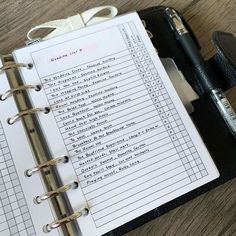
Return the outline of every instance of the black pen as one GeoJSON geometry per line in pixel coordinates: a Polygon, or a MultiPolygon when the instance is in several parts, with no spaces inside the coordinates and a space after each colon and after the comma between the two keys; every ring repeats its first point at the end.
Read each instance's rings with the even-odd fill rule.
{"type": "Polygon", "coordinates": [[[196,45],[182,21],[182,20],[175,10],[170,8],[166,8],[165,12],[168,21],[177,38],[185,52],[192,64],[194,68],[197,73],[198,83],[201,83],[202,88],[204,89],[204,93],[209,93],[219,111],[232,134],[236,139],[236,116],[235,112],[221,89],[217,85],[214,79],[214,73],[212,73],[211,68],[207,65],[198,49],[196,45]]]}

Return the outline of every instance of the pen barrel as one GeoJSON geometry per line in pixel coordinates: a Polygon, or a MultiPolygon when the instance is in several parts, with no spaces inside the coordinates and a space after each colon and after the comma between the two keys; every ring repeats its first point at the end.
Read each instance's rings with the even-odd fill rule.
{"type": "Polygon", "coordinates": [[[216,88],[218,89],[213,89],[210,94],[211,97],[222,116],[222,117],[225,121],[226,124],[233,135],[236,139],[236,114],[230,103],[226,97],[223,92],[220,88],[216,88]]]}
{"type": "Polygon", "coordinates": [[[206,63],[199,50],[193,40],[189,34],[190,33],[187,33],[180,35],[178,39],[185,53],[190,61],[191,62],[193,71],[196,77],[198,87],[201,89],[203,95],[204,94],[208,93],[214,88],[218,87],[218,85],[215,79],[214,79],[216,76],[214,72],[210,66],[206,63]]]}
{"type": "Polygon", "coordinates": [[[185,52],[192,64],[194,73],[195,74],[198,86],[201,90],[202,94],[208,93],[214,102],[217,108],[229,129],[236,139],[236,114],[223,92],[218,86],[217,81],[213,79],[217,77],[217,76],[211,67],[205,61],[191,37],[188,33],[184,33],[186,34],[179,35],[179,40],[185,52]]]}
{"type": "Polygon", "coordinates": [[[205,62],[200,52],[192,38],[189,33],[185,33],[181,35],[179,35],[179,41],[184,51],[190,60],[193,65],[203,65],[205,62]]]}

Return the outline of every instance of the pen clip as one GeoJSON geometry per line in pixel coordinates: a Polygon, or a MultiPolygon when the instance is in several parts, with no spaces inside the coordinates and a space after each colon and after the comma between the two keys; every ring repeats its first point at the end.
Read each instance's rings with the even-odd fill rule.
{"type": "Polygon", "coordinates": [[[165,11],[167,19],[172,29],[177,35],[181,35],[187,33],[188,33],[188,32],[185,26],[182,21],[182,20],[175,10],[171,8],[166,8],[165,11]]]}
{"type": "Polygon", "coordinates": [[[173,23],[172,17],[174,16],[180,21],[178,22],[182,22],[182,24],[190,35],[198,48],[200,51],[201,47],[200,44],[198,40],[193,32],[191,28],[186,22],[184,18],[175,10],[172,8],[168,7],[164,9],[165,13],[165,17],[168,23],[173,31],[176,35],[177,39],[179,35],[175,29],[174,29],[173,25],[172,21],[173,23]]]}

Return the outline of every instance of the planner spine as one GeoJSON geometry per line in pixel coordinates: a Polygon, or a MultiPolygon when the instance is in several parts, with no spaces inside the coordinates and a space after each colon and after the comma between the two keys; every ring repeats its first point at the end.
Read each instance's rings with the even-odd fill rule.
{"type": "Polygon", "coordinates": [[[46,114],[50,112],[50,107],[36,108],[32,107],[27,93],[23,93],[28,89],[32,89],[38,92],[42,89],[40,85],[26,85],[20,83],[23,83],[17,68],[24,67],[31,70],[34,64],[16,63],[10,54],[2,56],[3,65],[0,69],[0,73],[5,72],[11,87],[11,89],[0,95],[0,101],[5,101],[8,97],[13,96],[19,111],[20,112],[7,119],[7,124],[12,125],[17,121],[21,119],[27,132],[29,139],[34,150],[34,152],[38,165],[25,171],[25,176],[30,177],[37,172],[41,172],[46,186],[49,191],[47,193],[37,196],[33,199],[36,204],[40,204],[43,200],[51,199],[53,205],[59,219],[43,226],[43,231],[46,233],[56,228],[61,227],[64,235],[73,235],[78,233],[78,227],[73,224],[68,224],[80,217],[88,214],[89,210],[87,207],[79,211],[73,211],[66,202],[66,196],[62,194],[72,189],[76,189],[79,185],[77,181],[61,186],[56,169],[53,167],[61,163],[67,163],[69,160],[68,156],[64,156],[55,158],[51,157],[48,160],[49,151],[41,130],[37,118],[33,115],[39,112],[43,112],[46,114]],[[21,82],[19,83],[18,78],[21,82]]]}

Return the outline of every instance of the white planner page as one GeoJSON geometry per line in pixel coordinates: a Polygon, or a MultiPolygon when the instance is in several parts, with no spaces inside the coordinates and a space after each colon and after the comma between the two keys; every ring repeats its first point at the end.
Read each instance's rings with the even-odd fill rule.
{"type": "MultiPolygon", "coordinates": [[[[25,170],[34,167],[36,164],[22,125],[20,121],[19,121],[12,125],[7,124],[8,118],[17,114],[17,109],[13,97],[9,97],[6,101],[0,101],[0,236],[15,236],[19,235],[24,236],[40,236],[44,235],[42,228],[45,225],[53,221],[54,219],[51,207],[48,203],[37,205],[33,204],[33,198],[37,195],[45,192],[41,178],[37,174],[29,178],[24,175],[25,170]]],[[[5,74],[0,74],[0,95],[10,89],[5,74]]],[[[56,230],[47,235],[56,236],[62,235],[56,230]]]]}
{"type": "Polygon", "coordinates": [[[101,235],[142,215],[218,177],[218,172],[205,146],[172,85],[148,36],[137,14],[130,13],[111,20],[57,37],[14,52],[15,59],[19,62],[32,63],[34,67],[30,70],[21,69],[22,76],[26,83],[43,86],[40,92],[30,92],[34,107],[50,107],[51,111],[47,114],[41,113],[37,114],[52,152],[56,156],[69,155],[70,163],[57,165],[64,184],[78,180],[79,188],[67,191],[73,210],[78,211],[87,205],[90,210],[88,215],[77,219],[83,235],[101,235]]]}

